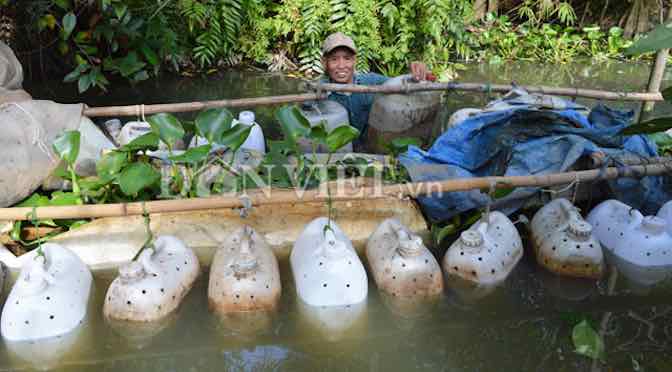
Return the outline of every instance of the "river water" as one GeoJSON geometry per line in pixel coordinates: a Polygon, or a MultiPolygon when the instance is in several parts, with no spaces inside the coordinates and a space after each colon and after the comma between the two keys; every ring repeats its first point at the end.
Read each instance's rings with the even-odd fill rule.
{"type": "MultiPolygon", "coordinates": [[[[96,288],[89,318],[71,349],[47,366],[64,371],[253,371],[280,370],[313,371],[317,370],[352,371],[666,371],[672,370],[672,287],[665,283],[652,287],[641,287],[618,275],[614,288],[609,290],[606,278],[598,282],[572,280],[550,275],[536,264],[529,248],[522,260],[505,283],[494,289],[465,290],[450,284],[438,302],[401,311],[395,304],[379,294],[373,282],[369,282],[369,296],[361,314],[348,330],[323,331],[298,303],[288,262],[281,262],[282,302],[278,312],[267,317],[248,318],[224,321],[209,313],[207,306],[207,272],[203,273],[175,315],[167,322],[151,327],[120,328],[102,320],[102,301],[114,272],[95,273],[96,288]],[[604,360],[595,362],[574,352],[572,328],[586,318],[595,330],[603,332],[606,351],[604,360]]],[[[298,92],[301,82],[297,79],[246,71],[231,71],[222,75],[199,78],[164,78],[133,87],[117,85],[106,95],[85,95],[85,102],[91,105],[151,103],[246,97],[298,92]]],[[[619,90],[643,91],[648,75],[648,65],[613,63],[593,65],[586,63],[557,66],[542,66],[526,63],[495,65],[472,65],[460,73],[460,81],[531,84],[619,90]]],[[[30,82],[25,86],[37,97],[73,103],[80,100],[72,89],[59,83],[30,82]]],[[[0,349],[0,370],[25,370],[39,364],[39,353],[28,353],[27,361],[3,345],[0,349]]],[[[491,97],[485,95],[450,93],[447,101],[450,108],[479,107],[491,97]]],[[[278,133],[272,122],[272,109],[254,109],[271,138],[278,133]]],[[[608,103],[615,108],[638,108],[635,104],[608,103]]],[[[658,105],[656,115],[672,112],[666,105],[658,105]]],[[[442,259],[445,246],[432,248],[437,258],[442,259]]],[[[588,105],[596,104],[595,100],[578,100],[588,105]]]]}

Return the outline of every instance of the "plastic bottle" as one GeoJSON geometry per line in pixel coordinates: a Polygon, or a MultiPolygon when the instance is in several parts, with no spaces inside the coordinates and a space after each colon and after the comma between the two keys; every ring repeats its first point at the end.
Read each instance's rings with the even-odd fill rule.
{"type": "Polygon", "coordinates": [[[245,142],[241,146],[241,148],[249,149],[257,151],[263,154],[266,152],[265,145],[265,138],[261,126],[255,122],[255,116],[254,112],[250,111],[241,111],[239,115],[237,122],[241,124],[244,124],[252,127],[249,135],[245,142]]]}

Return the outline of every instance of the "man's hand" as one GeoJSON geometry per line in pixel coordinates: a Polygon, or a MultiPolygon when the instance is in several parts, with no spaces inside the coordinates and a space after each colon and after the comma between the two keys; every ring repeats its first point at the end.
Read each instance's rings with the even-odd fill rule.
{"type": "Polygon", "coordinates": [[[417,81],[423,81],[427,79],[428,73],[429,71],[426,64],[422,62],[418,61],[413,61],[415,62],[411,62],[410,67],[411,74],[414,80],[417,81]]]}

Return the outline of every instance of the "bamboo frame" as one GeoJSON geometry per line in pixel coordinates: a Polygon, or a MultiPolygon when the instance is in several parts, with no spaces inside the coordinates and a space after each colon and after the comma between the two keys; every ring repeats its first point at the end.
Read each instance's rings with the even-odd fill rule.
{"type": "MultiPolygon", "coordinates": [[[[463,191],[477,189],[524,187],[543,187],[578,182],[586,182],[624,177],[639,177],[672,173],[672,162],[644,165],[619,168],[614,167],[543,175],[498,177],[484,177],[446,180],[438,182],[424,182],[388,185],[369,186],[360,188],[348,187],[342,192],[335,193],[330,197],[334,201],[413,197],[441,192],[463,191]]],[[[326,192],[320,189],[306,190],[301,196],[294,190],[273,190],[270,196],[265,195],[269,188],[247,192],[245,199],[239,195],[225,195],[214,197],[111,204],[41,207],[35,208],[36,218],[67,219],[139,215],[146,213],[161,213],[229,208],[241,208],[247,205],[264,205],[290,203],[326,202],[329,198],[326,192]]],[[[0,220],[30,220],[29,216],[34,210],[29,207],[0,208],[0,220]]]]}
{"type": "MultiPolygon", "coordinates": [[[[351,84],[308,84],[318,92],[310,93],[250,98],[190,102],[169,104],[133,105],[101,107],[84,107],[83,115],[90,117],[121,116],[138,116],[163,112],[177,113],[198,111],[210,108],[225,108],[250,107],[301,102],[326,99],[326,91],[337,92],[399,94],[404,94],[422,91],[449,91],[453,90],[477,92],[508,92],[516,86],[510,85],[471,83],[432,83],[425,82],[407,84],[399,86],[386,86],[382,85],[370,86],[351,84]]],[[[635,101],[664,101],[660,93],[617,92],[576,88],[561,88],[542,86],[518,86],[528,92],[610,100],[635,101]]]]}

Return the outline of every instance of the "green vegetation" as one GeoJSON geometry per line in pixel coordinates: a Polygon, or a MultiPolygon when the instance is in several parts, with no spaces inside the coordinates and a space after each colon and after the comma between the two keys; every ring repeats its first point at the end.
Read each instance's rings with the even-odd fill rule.
{"type": "Polygon", "coordinates": [[[105,90],[111,80],[120,78],[135,83],[157,75],[163,68],[188,75],[198,71],[207,72],[242,63],[249,63],[274,71],[297,72],[312,76],[321,73],[320,44],[325,36],[334,31],[342,31],[353,36],[359,47],[358,70],[376,70],[390,76],[404,72],[411,60],[425,60],[438,75],[456,61],[483,60],[495,63],[513,59],[525,59],[553,63],[563,63],[580,56],[598,58],[625,58],[623,51],[631,43],[628,37],[649,25],[649,15],[663,11],[649,1],[618,2],[598,1],[554,1],[528,0],[509,2],[470,0],[165,0],[148,1],[128,0],[5,0],[0,5],[0,13],[10,14],[15,22],[15,47],[19,52],[37,50],[52,55],[61,65],[66,82],[77,83],[80,93],[93,87],[105,90]]]}

